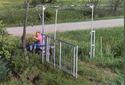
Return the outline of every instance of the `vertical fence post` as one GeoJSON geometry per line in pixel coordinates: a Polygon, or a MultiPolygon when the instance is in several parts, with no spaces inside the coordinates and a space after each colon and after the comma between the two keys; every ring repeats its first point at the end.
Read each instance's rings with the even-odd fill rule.
{"type": "Polygon", "coordinates": [[[54,38],[54,66],[55,68],[56,58],[56,56],[55,58],[56,54],[56,42],[54,38]]]}
{"type": "Polygon", "coordinates": [[[78,67],[78,46],[76,46],[76,72],[75,76],[77,79],[77,75],[78,67]]]}
{"type": "Polygon", "coordinates": [[[59,62],[59,66],[61,70],[62,62],[62,43],[60,41],[60,53],[59,62]]]}
{"type": "Polygon", "coordinates": [[[43,35],[43,40],[42,44],[43,42],[42,53],[42,62],[44,63],[45,58],[46,56],[45,57],[46,51],[46,45],[45,41],[46,43],[46,38],[45,37],[47,36],[43,35]]]}
{"type": "Polygon", "coordinates": [[[89,55],[90,53],[90,58],[92,58],[92,30],[90,33],[91,38],[90,43],[90,52],[89,55]]]}
{"type": "Polygon", "coordinates": [[[96,55],[95,50],[95,30],[93,30],[93,37],[94,35],[93,42],[93,57],[95,57],[95,53],[96,55]]]}
{"type": "Polygon", "coordinates": [[[47,40],[47,36],[45,36],[45,59],[47,62],[47,46],[48,48],[47,40]]]}
{"type": "Polygon", "coordinates": [[[46,60],[49,64],[49,45],[48,42],[49,44],[48,40],[48,36],[46,36],[46,60]]]}
{"type": "Polygon", "coordinates": [[[102,36],[100,39],[100,45],[101,45],[100,50],[101,52],[100,51],[101,55],[101,59],[103,54],[102,51],[102,36]]]}
{"type": "Polygon", "coordinates": [[[49,61],[50,58],[50,50],[51,48],[49,42],[49,37],[47,37],[47,41],[48,47],[48,63],[50,60],[49,61]]]}
{"type": "Polygon", "coordinates": [[[90,58],[94,58],[95,56],[95,30],[93,30],[90,32],[91,38],[90,47],[91,45],[90,50],[90,58]]]}
{"type": "Polygon", "coordinates": [[[44,52],[44,47],[42,47],[42,63],[44,63],[44,53],[43,50],[44,52]]]}
{"type": "Polygon", "coordinates": [[[74,46],[74,50],[73,61],[73,76],[75,76],[75,54],[76,48],[74,46]]]}

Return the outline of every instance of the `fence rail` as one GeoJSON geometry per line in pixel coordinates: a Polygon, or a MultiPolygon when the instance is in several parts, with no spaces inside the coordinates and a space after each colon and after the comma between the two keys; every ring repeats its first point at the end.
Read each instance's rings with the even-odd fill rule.
{"type": "Polygon", "coordinates": [[[62,40],[53,40],[55,39],[48,36],[46,36],[45,41],[46,43],[44,48],[43,46],[43,51],[46,50],[44,51],[46,52],[42,52],[42,61],[43,63],[46,62],[53,65],[55,67],[59,67],[57,68],[61,69],[66,72],[72,75],[76,78],[77,78],[78,62],[78,46],[64,41],[62,40]]]}

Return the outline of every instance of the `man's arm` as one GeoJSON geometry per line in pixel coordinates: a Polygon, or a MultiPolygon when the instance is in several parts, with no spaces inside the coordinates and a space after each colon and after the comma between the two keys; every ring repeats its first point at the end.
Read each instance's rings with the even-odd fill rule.
{"type": "Polygon", "coordinates": [[[33,37],[37,40],[39,40],[39,38],[35,36],[33,37]]]}

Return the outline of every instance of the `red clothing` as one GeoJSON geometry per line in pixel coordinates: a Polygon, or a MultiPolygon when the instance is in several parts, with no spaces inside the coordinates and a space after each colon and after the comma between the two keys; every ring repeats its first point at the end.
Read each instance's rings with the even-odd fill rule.
{"type": "Polygon", "coordinates": [[[43,38],[42,40],[42,35],[40,34],[38,34],[37,39],[39,44],[42,44],[42,42],[43,38]]]}

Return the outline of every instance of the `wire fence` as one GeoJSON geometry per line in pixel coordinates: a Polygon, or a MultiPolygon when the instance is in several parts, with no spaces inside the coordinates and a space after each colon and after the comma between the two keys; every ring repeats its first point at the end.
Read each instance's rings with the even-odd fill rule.
{"type": "Polygon", "coordinates": [[[46,36],[46,43],[44,49],[43,47],[43,52],[44,50],[46,51],[42,53],[42,61],[43,63],[46,62],[54,66],[55,67],[56,67],[63,70],[64,71],[72,75],[76,78],[77,78],[78,62],[78,46],[71,44],[61,40],[53,40],[55,39],[48,36],[46,36]]]}

